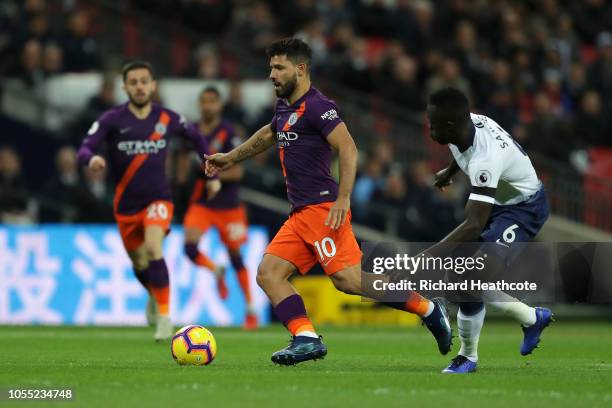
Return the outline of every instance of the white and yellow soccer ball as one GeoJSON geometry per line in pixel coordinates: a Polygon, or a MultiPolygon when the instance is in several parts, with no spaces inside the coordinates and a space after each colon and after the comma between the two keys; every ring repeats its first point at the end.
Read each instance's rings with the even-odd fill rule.
{"type": "Polygon", "coordinates": [[[214,359],[217,352],[217,346],[216,341],[212,333],[204,327],[197,325],[189,325],[178,330],[172,339],[171,346],[171,352],[174,359],[179,365],[209,365],[214,359]]]}

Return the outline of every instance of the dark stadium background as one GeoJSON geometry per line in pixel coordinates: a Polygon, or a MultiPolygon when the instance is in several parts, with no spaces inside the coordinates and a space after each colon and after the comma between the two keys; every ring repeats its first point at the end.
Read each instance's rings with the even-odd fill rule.
{"type": "MultiPolygon", "coordinates": [[[[407,407],[610,407],[612,375],[612,249],[612,1],[601,0],[0,0],[0,406],[12,390],[70,390],[74,407],[205,406],[231,408],[289,405],[293,408],[353,406],[407,407]],[[552,213],[531,249],[549,244],[558,257],[526,256],[507,270],[523,272],[533,263],[540,279],[547,260],[559,267],[545,295],[555,301],[524,299],[532,305],[551,307],[556,317],[532,356],[519,356],[523,333],[516,321],[489,307],[479,346],[478,372],[460,377],[439,374],[461,346],[455,337],[452,353],[442,356],[419,318],[339,292],[321,271],[291,280],[304,299],[310,319],[330,350],[325,360],[285,368],[271,364],[270,354],[286,345],[289,335],[281,324],[267,324],[273,312],[253,276],[268,239],[286,218],[289,207],[276,148],[247,162],[242,191],[252,226],[243,250],[258,318],[264,328],[244,331],[245,300],[232,267],[227,275],[230,297],[221,300],[213,275],[194,265],[183,255],[182,219],[196,171],[193,155],[180,142],[169,145],[168,171],[176,206],[173,232],[165,239],[164,256],[170,270],[172,322],[177,326],[199,324],[211,330],[219,348],[210,366],[186,367],[175,364],[167,342],[154,342],[143,312],[149,296],[136,280],[112,216],[112,188],[109,181],[76,166],[75,152],[91,125],[104,110],[126,99],[121,87],[121,66],[132,59],[146,59],[154,65],[159,83],[158,101],[197,121],[197,95],[206,85],[217,85],[226,104],[224,114],[244,138],[271,119],[274,101],[264,49],[275,39],[297,35],[313,47],[313,83],[335,101],[360,150],[359,170],[352,200],[353,228],[367,255],[367,244],[386,242],[395,253],[401,242],[437,241],[461,220],[469,186],[461,176],[444,194],[433,188],[433,173],[449,163],[449,149],[435,145],[428,137],[424,110],[428,93],[449,85],[468,93],[474,112],[492,116],[526,149],[546,187],[552,213]]],[[[214,232],[200,242],[212,259],[229,264],[229,258],[214,232]]],[[[457,332],[456,313],[449,304],[452,327],[457,332]]],[[[47,406],[22,399],[16,406],[47,406]]]]}
{"type": "MultiPolygon", "coordinates": [[[[429,141],[423,117],[427,94],[444,86],[455,86],[470,95],[474,111],[492,116],[526,148],[548,190],[553,216],[541,236],[546,239],[589,241],[610,240],[612,217],[612,5],[603,0],[569,1],[489,1],[368,0],[293,1],[137,0],[118,1],[105,0],[1,0],[0,5],[0,97],[0,219],[4,224],[69,223],[112,223],[111,186],[76,167],[73,154],[93,120],[121,96],[115,85],[121,65],[134,57],[151,61],[161,84],[172,77],[224,83],[229,89],[225,114],[245,137],[271,119],[272,105],[262,106],[256,114],[246,115],[241,90],[246,81],[265,81],[268,73],[264,49],[271,40],[295,34],[313,47],[313,83],[336,100],[360,150],[360,167],[351,206],[360,238],[395,240],[436,241],[460,222],[467,189],[461,179],[445,194],[432,188],[432,173],[446,164],[449,153],[429,141]],[[104,80],[85,105],[71,110],[56,105],[43,90],[47,82],[68,75],[84,75],[99,74],[104,80]],[[49,124],[56,115],[68,119],[59,129],[49,124]],[[75,174],[78,181],[68,184],[62,175],[75,174]]],[[[273,234],[284,219],[285,187],[274,148],[247,164],[246,188],[251,224],[266,225],[273,234]]],[[[183,146],[174,146],[169,172],[177,205],[176,222],[182,219],[194,174],[183,146]]],[[[61,97],[71,98],[72,88],[61,97]]]]}

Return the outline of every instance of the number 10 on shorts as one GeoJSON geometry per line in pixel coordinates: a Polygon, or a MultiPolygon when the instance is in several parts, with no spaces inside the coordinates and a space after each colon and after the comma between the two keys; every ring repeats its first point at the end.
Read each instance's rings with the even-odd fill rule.
{"type": "Polygon", "coordinates": [[[332,238],[328,237],[324,237],[321,241],[315,241],[314,246],[318,253],[319,258],[321,262],[325,263],[326,259],[333,258],[336,253],[336,247],[335,243],[332,238]]]}

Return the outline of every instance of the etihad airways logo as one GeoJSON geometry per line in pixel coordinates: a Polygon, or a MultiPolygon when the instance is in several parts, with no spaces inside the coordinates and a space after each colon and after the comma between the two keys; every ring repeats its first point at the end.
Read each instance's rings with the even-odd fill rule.
{"type": "Polygon", "coordinates": [[[122,141],[118,142],[117,146],[118,150],[123,152],[128,155],[143,154],[157,154],[158,152],[166,147],[166,139],[158,139],[160,140],[128,141],[122,141]]]}
{"type": "Polygon", "coordinates": [[[289,146],[291,141],[296,141],[299,137],[297,133],[296,132],[286,131],[277,131],[277,136],[278,146],[281,147],[285,147],[289,146]]]}

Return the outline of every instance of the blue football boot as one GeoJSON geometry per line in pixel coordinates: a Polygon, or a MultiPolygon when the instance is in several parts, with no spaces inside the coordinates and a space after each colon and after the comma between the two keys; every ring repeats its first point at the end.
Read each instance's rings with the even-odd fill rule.
{"type": "Polygon", "coordinates": [[[460,374],[464,374],[474,372],[477,370],[477,363],[470,360],[464,356],[458,354],[451,362],[448,367],[443,370],[442,373],[460,374]]]}
{"type": "Polygon", "coordinates": [[[520,354],[524,356],[532,353],[533,350],[538,347],[538,343],[540,342],[540,337],[544,329],[554,320],[552,311],[546,308],[536,307],[536,322],[532,325],[528,327],[522,327],[524,338],[520,350],[520,354]]]}
{"type": "Polygon", "coordinates": [[[434,304],[434,309],[430,315],[422,318],[423,323],[426,326],[436,339],[439,350],[442,355],[446,355],[451,350],[452,342],[452,331],[449,320],[447,311],[444,302],[441,298],[431,299],[434,304]]]}
{"type": "Polygon", "coordinates": [[[327,348],[322,341],[322,337],[316,338],[305,336],[293,336],[288,346],[285,348],[274,353],[271,358],[272,362],[282,365],[294,365],[305,361],[312,360],[323,359],[327,353],[327,348]]]}

